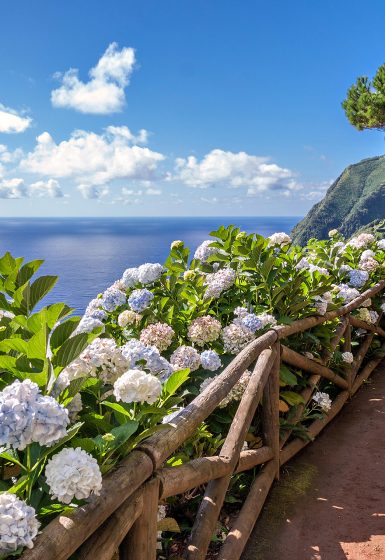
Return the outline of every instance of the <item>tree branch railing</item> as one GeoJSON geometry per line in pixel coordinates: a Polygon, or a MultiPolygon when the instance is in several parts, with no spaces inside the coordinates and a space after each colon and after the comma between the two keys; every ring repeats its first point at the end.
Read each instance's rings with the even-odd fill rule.
{"type": "Polygon", "coordinates": [[[223,505],[232,475],[263,465],[225,539],[218,556],[219,560],[238,560],[241,554],[275,478],[279,477],[279,468],[308,444],[338,413],[349,398],[368,378],[385,354],[385,340],[376,356],[361,367],[375,335],[385,339],[385,331],[379,326],[366,323],[349,314],[366,300],[385,289],[385,279],[348,304],[322,316],[298,320],[289,325],[274,327],[253,341],[237,355],[217,378],[173,419],[173,424],[144,441],[123,460],[114,471],[105,476],[100,496],[94,497],[68,515],[59,515],[42,532],[36,540],[34,548],[23,553],[22,560],[40,560],[44,558],[66,560],[75,553],[78,560],[155,560],[157,543],[157,515],[159,502],[207,484],[190,536],[185,555],[186,560],[204,560],[223,505]],[[293,431],[288,430],[279,438],[279,370],[282,361],[309,373],[308,384],[301,394],[303,400],[291,421],[293,426],[298,423],[322,377],[341,389],[324,418],[313,421],[307,428],[308,439],[294,438],[288,441],[293,431]],[[164,467],[165,462],[196,430],[199,426],[220,404],[244,373],[254,363],[253,372],[218,456],[197,458],[177,467],[164,467]],[[341,317],[329,347],[322,354],[319,363],[291,349],[281,342],[294,334],[310,330],[315,326],[341,317]],[[355,355],[353,364],[346,365],[344,377],[334,371],[327,365],[336,348],[342,343],[343,352],[351,352],[351,331],[352,327],[366,330],[367,334],[355,355]],[[263,445],[258,449],[242,450],[244,441],[258,406],[261,406],[263,445]]]}

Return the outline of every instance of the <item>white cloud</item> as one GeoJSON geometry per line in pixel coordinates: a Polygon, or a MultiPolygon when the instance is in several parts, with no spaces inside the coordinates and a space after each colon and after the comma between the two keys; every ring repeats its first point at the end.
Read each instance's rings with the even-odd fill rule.
{"type": "Polygon", "coordinates": [[[170,175],[168,179],[179,181],[190,187],[205,188],[218,185],[236,188],[246,187],[249,196],[268,190],[290,190],[300,188],[295,179],[295,174],[290,170],[270,162],[268,158],[250,155],[245,152],[236,153],[219,149],[214,149],[203,157],[200,163],[194,155],[187,158],[177,158],[176,163],[176,170],[174,175],[170,175]]]}
{"type": "Polygon", "coordinates": [[[145,192],[146,195],[153,196],[158,196],[162,194],[162,190],[158,188],[149,187],[145,192]]]}
{"type": "MultiPolygon", "coordinates": [[[[151,181],[154,177],[159,163],[165,159],[163,155],[148,148],[130,144],[136,137],[125,127],[119,127],[124,129],[127,134],[117,134],[110,131],[100,135],[80,130],[74,132],[69,139],[56,144],[50,134],[46,131],[37,137],[37,145],[20,163],[21,170],[54,178],[71,178],[79,184],[98,185],[103,185],[115,180],[120,179],[143,181],[151,181]]],[[[144,138],[144,131],[138,134],[144,138]]]]}
{"type": "Polygon", "coordinates": [[[13,151],[9,151],[6,145],[2,144],[0,144],[0,162],[8,164],[13,163],[20,159],[23,155],[23,150],[20,148],[18,148],[13,151]]]}
{"type": "Polygon", "coordinates": [[[5,199],[17,199],[24,198],[28,197],[28,189],[24,182],[24,180],[20,178],[14,178],[10,179],[4,179],[0,181],[0,198],[5,199]]]}
{"type": "Polygon", "coordinates": [[[38,181],[30,185],[28,190],[31,197],[44,198],[62,198],[64,195],[62,190],[58,182],[54,179],[50,179],[46,181],[38,181]]]}
{"type": "Polygon", "coordinates": [[[23,132],[30,126],[32,122],[32,118],[20,116],[17,112],[0,104],[0,133],[19,133],[23,132]]]}
{"type": "Polygon", "coordinates": [[[131,48],[123,48],[119,51],[117,43],[111,43],[96,65],[89,72],[90,80],[85,83],[78,78],[78,69],[72,68],[63,74],[54,75],[61,80],[62,85],[51,92],[51,100],[54,107],[71,108],[84,113],[107,114],[120,111],[124,108],[125,98],[124,89],[128,84],[135,62],[135,51],[131,48]]]}
{"type": "Polygon", "coordinates": [[[126,126],[109,126],[105,129],[107,133],[113,136],[120,137],[126,140],[131,143],[146,144],[148,140],[148,132],[144,129],[140,129],[138,135],[134,135],[126,126]]]}
{"type": "Polygon", "coordinates": [[[100,200],[106,197],[109,193],[109,187],[99,187],[92,185],[81,184],[77,188],[81,194],[84,199],[89,199],[100,200]]]}

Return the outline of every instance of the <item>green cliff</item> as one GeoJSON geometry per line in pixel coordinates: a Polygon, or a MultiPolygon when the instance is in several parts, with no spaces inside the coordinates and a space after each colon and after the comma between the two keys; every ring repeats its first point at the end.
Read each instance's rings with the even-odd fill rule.
{"type": "Polygon", "coordinates": [[[304,219],[299,222],[293,230],[292,235],[295,242],[302,245],[306,243],[309,238],[314,237],[321,239],[327,238],[329,230],[336,228],[346,236],[350,236],[359,229],[365,227],[369,228],[385,218],[385,155],[363,160],[359,163],[348,166],[327,191],[325,197],[312,208],[304,219]]]}

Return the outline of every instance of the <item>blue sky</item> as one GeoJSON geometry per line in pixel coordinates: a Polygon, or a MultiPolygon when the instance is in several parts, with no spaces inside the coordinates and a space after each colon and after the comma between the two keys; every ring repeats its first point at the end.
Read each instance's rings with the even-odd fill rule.
{"type": "Polygon", "coordinates": [[[358,132],[348,124],[340,105],[348,87],[362,74],[371,76],[384,60],[383,36],[373,29],[373,20],[385,21],[385,3],[371,0],[364,5],[361,0],[317,1],[202,0],[80,1],[55,2],[16,0],[2,4],[0,43],[0,216],[245,215],[302,215],[323,195],[327,187],[349,163],[384,153],[384,134],[377,132],[358,132]]]}

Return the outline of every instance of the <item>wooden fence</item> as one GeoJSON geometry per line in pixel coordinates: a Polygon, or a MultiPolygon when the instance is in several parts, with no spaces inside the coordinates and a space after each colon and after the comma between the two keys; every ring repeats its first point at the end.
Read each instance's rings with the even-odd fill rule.
{"type": "Polygon", "coordinates": [[[377,357],[361,366],[375,335],[385,338],[385,331],[378,325],[367,324],[349,314],[367,299],[384,290],[385,279],[348,304],[323,316],[306,318],[295,322],[288,326],[277,326],[253,341],[237,355],[221,374],[173,420],[173,424],[149,438],[127,456],[116,469],[105,477],[101,494],[67,516],[60,515],[44,529],[37,539],[34,548],[23,553],[23,560],[67,560],[74,552],[79,560],[155,560],[157,543],[157,515],[159,502],[205,484],[206,489],[195,520],[185,554],[186,560],[204,560],[222,508],[232,475],[263,465],[219,552],[218,560],[238,560],[264,503],[274,479],[279,478],[279,468],[310,442],[341,409],[350,396],[354,394],[378,364],[385,353],[385,341],[377,357]],[[299,422],[303,412],[321,378],[325,378],[341,389],[325,417],[314,421],[308,428],[309,440],[294,438],[288,443],[290,430],[280,440],[279,429],[279,371],[281,362],[297,367],[311,374],[307,387],[302,391],[303,403],[297,409],[293,424],[299,422]],[[198,427],[218,406],[244,372],[254,364],[251,377],[219,454],[215,456],[198,458],[180,466],[164,467],[164,462],[195,432],[198,427]],[[324,350],[321,363],[312,360],[287,347],[283,342],[290,336],[336,318],[340,318],[329,350],[324,350]],[[335,372],[327,366],[331,356],[343,338],[343,351],[351,351],[351,327],[365,329],[367,333],[344,377],[335,372]],[[258,449],[241,450],[257,406],[262,403],[263,446],[258,449]]]}

